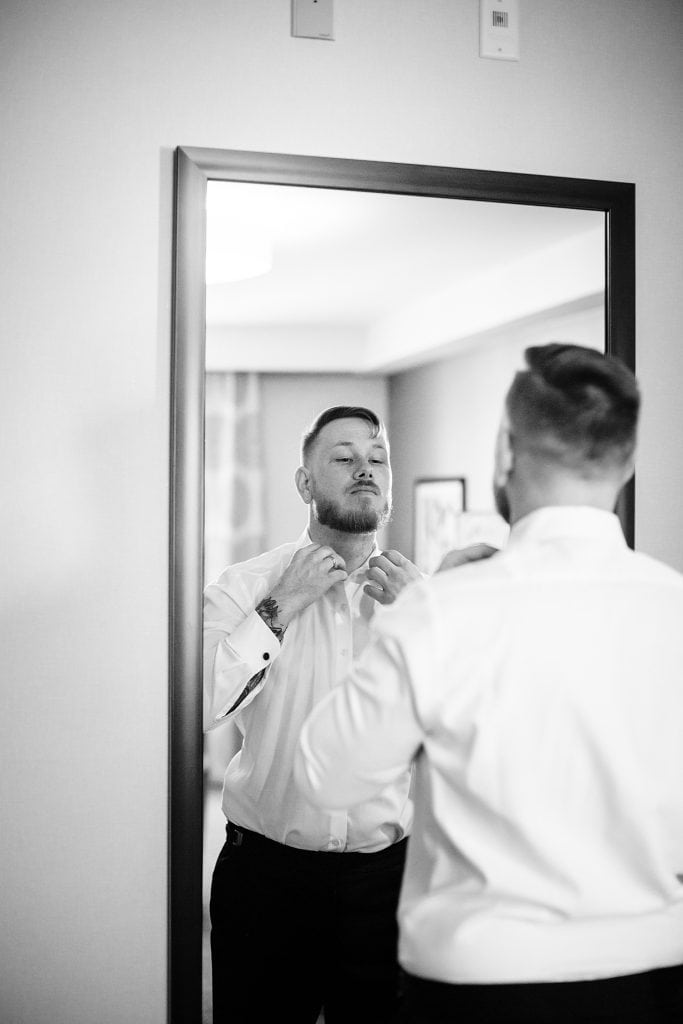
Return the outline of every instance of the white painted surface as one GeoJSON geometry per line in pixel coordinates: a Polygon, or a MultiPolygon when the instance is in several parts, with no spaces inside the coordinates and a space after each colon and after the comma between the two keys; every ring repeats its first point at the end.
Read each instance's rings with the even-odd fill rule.
{"type": "Polygon", "coordinates": [[[207,334],[207,368],[259,371],[388,372],[457,350],[463,338],[604,291],[605,216],[596,211],[558,209],[331,190],[210,182],[207,203],[207,280],[207,334]],[[268,256],[271,270],[245,279],[241,274],[255,264],[263,266],[268,256]]]}
{"type": "Polygon", "coordinates": [[[215,181],[209,183],[207,201],[207,362],[210,367],[263,370],[306,368],[323,371],[381,371],[398,361],[420,361],[426,351],[483,329],[604,289],[604,214],[596,211],[458,201],[431,197],[215,181]],[[309,345],[317,331],[315,352],[309,345]]]}
{"type": "Polygon", "coordinates": [[[637,545],[683,568],[681,434],[683,209],[677,199],[682,158],[680,46],[683,10],[677,0],[630,0],[625,18],[623,0],[525,0],[523,60],[515,64],[478,58],[478,1],[346,0],[335,9],[335,44],[290,38],[289,3],[196,0],[192,5],[156,0],[5,0],[0,17],[0,93],[3,110],[3,162],[0,171],[2,366],[3,597],[2,602],[2,808],[0,957],[2,1018],[6,1024],[158,1024],[165,1020],[166,980],[167,484],[172,152],[179,144],[423,163],[635,181],[638,189],[638,368],[646,395],[637,492],[637,545]]]}
{"type": "Polygon", "coordinates": [[[479,333],[501,328],[508,323],[543,313],[551,309],[601,294],[604,288],[604,228],[558,242],[474,277],[465,279],[406,305],[395,313],[385,317],[371,329],[368,348],[373,363],[387,370],[418,364],[425,354],[456,352],[464,341],[479,333]]]}

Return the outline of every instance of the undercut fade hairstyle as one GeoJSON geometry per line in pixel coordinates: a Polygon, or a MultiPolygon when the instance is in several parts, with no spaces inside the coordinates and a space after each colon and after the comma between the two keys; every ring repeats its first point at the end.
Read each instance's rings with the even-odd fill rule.
{"type": "Polygon", "coordinates": [[[527,369],[516,374],[506,399],[513,448],[581,472],[624,466],[632,457],[635,449],[640,401],[640,394],[635,375],[620,360],[595,350],[570,344],[553,343],[525,349],[527,369]]]}
{"type": "Polygon", "coordinates": [[[382,420],[371,410],[363,407],[351,406],[333,406],[320,413],[302,437],[301,448],[301,462],[305,465],[315,442],[320,432],[326,425],[335,420],[346,418],[360,418],[366,420],[371,426],[371,437],[377,437],[383,428],[382,420]]]}

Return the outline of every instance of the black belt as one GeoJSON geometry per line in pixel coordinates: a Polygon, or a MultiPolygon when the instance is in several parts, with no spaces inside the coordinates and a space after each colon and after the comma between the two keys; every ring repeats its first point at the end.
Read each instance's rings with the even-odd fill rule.
{"type": "Polygon", "coordinates": [[[226,828],[226,840],[229,845],[249,849],[264,851],[278,849],[288,856],[298,859],[318,859],[336,854],[344,853],[344,861],[372,859],[396,855],[407,845],[407,837],[379,851],[364,853],[357,851],[348,852],[340,851],[314,851],[290,846],[270,839],[263,835],[228,821],[226,828]]]}

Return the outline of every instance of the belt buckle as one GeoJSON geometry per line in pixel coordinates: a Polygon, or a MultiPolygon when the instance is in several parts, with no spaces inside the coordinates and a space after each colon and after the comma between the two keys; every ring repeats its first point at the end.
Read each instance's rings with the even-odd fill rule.
{"type": "Polygon", "coordinates": [[[230,845],[239,847],[243,844],[244,834],[239,828],[231,824],[229,828],[228,836],[230,843],[230,845]]]}

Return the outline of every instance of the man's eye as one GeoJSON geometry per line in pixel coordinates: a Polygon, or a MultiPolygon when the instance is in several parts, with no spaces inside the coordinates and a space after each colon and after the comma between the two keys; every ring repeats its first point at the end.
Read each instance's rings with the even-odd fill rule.
{"type": "Polygon", "coordinates": [[[385,465],[386,463],[387,462],[383,459],[380,458],[376,459],[371,459],[370,461],[381,465],[385,465]]]}
{"type": "Polygon", "coordinates": [[[347,457],[339,457],[334,461],[345,463],[351,462],[351,459],[347,457]]]}

